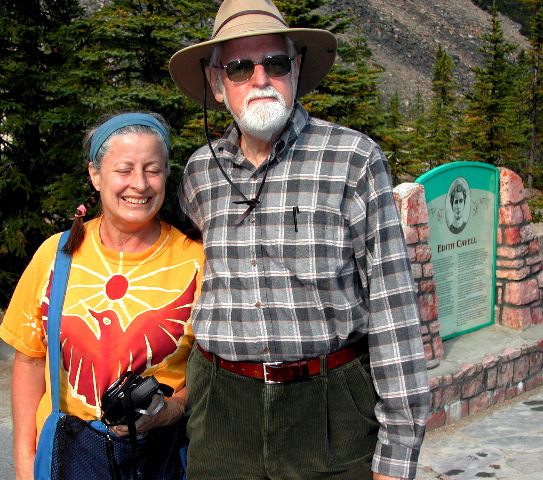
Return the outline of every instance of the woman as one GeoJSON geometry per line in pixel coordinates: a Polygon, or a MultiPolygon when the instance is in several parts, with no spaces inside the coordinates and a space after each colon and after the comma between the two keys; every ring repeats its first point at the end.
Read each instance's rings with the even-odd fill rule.
{"type": "MultiPolygon", "coordinates": [[[[193,342],[190,320],[191,309],[199,291],[203,259],[202,246],[175,228],[159,220],[157,215],[164,200],[166,179],[169,172],[167,127],[161,117],[155,114],[130,113],[114,116],[89,132],[84,142],[89,159],[88,169],[95,192],[86,204],[79,206],[66,249],[73,257],[61,321],[61,378],[60,409],[84,420],[98,420],[101,416],[100,400],[107,388],[128,370],[144,377],[154,375],[158,382],[172,386],[175,392],[154,416],[144,415],[136,423],[139,439],[152,429],[177,424],[184,414],[186,361],[193,342]],[[102,213],[96,218],[83,224],[85,212],[97,203],[99,197],[102,213]]],[[[51,272],[60,235],[56,235],[43,242],[22,276],[0,327],[0,337],[16,349],[13,371],[12,394],[14,429],[14,461],[17,480],[32,480],[37,438],[46,417],[51,412],[51,395],[46,361],[47,347],[46,324],[51,272]]],[[[128,426],[121,425],[110,428],[118,436],[128,436],[128,426]]]]}

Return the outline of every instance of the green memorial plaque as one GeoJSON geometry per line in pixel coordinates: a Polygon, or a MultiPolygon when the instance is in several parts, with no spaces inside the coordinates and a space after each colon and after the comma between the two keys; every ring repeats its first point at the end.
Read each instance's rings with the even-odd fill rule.
{"type": "Polygon", "coordinates": [[[477,162],[455,162],[435,168],[415,180],[424,186],[429,218],[430,237],[429,241],[432,251],[432,261],[438,299],[438,311],[442,338],[446,339],[484,327],[494,323],[496,244],[499,170],[493,166],[477,162]]]}

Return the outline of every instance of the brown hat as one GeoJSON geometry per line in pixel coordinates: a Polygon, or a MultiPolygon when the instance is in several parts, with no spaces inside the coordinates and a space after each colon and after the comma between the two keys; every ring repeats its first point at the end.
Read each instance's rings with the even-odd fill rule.
{"type": "MultiPolygon", "coordinates": [[[[201,58],[208,60],[213,48],[218,44],[227,40],[245,37],[270,34],[284,34],[294,42],[299,50],[303,47],[307,48],[298,89],[298,97],[307,94],[317,86],[327,74],[334,62],[337,48],[337,41],[334,35],[326,30],[303,28],[289,28],[277,8],[271,0],[224,0],[216,16],[211,40],[182,49],[172,56],[169,66],[170,73],[177,87],[191,99],[203,105],[204,99],[204,77],[201,71],[201,58]]],[[[224,105],[215,101],[208,83],[207,107],[224,111],[224,105]]]]}

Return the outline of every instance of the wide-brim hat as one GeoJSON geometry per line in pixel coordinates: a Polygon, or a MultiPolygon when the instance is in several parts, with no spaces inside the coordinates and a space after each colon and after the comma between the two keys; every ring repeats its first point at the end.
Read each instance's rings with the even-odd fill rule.
{"type": "Polygon", "coordinates": [[[328,73],[334,62],[337,48],[336,36],[326,30],[305,28],[289,28],[277,8],[271,0],[224,0],[215,17],[212,39],[183,49],[173,55],[169,64],[170,74],[177,87],[189,98],[202,105],[204,101],[204,81],[208,87],[207,107],[223,111],[226,107],[215,100],[209,84],[202,74],[201,59],[208,60],[213,49],[217,44],[229,40],[246,37],[271,34],[282,34],[290,38],[296,45],[299,51],[306,49],[303,67],[300,76],[297,97],[301,97],[314,89],[328,73]]]}

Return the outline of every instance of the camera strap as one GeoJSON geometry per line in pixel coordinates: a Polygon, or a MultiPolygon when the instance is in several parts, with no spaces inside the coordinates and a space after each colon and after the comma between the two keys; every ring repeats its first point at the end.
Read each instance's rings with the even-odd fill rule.
{"type": "Polygon", "coordinates": [[[132,480],[138,480],[137,461],[137,434],[135,422],[135,418],[132,400],[131,392],[128,394],[123,396],[123,404],[126,417],[126,423],[128,427],[131,449],[131,457],[132,480]]]}

